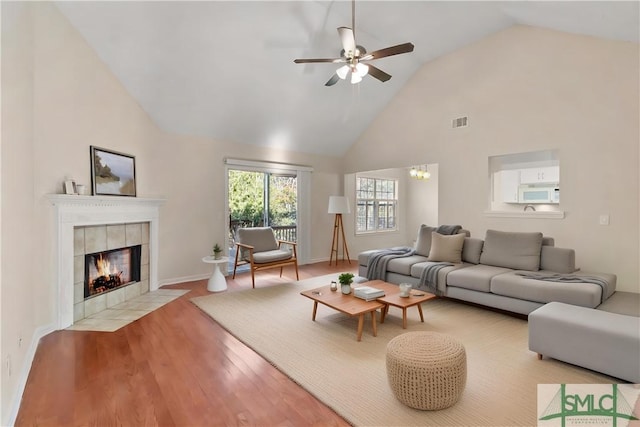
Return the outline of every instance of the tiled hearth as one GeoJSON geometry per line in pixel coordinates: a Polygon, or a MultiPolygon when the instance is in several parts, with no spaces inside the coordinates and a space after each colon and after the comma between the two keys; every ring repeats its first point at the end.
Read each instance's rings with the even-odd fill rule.
{"type": "Polygon", "coordinates": [[[113,306],[109,306],[105,309],[96,313],[89,315],[83,319],[76,322],[66,329],[74,330],[112,332],[144,316],[190,291],[189,290],[169,289],[159,289],[159,290],[148,292],[113,306]]]}

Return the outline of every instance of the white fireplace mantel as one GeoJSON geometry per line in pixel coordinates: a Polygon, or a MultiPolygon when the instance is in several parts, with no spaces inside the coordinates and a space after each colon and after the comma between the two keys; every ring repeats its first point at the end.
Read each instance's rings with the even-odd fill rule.
{"type": "Polygon", "coordinates": [[[96,225],[133,223],[138,222],[149,222],[149,290],[158,290],[158,248],[159,208],[166,200],[161,198],[120,197],[116,196],[87,196],[52,194],[46,196],[55,207],[56,232],[55,243],[57,302],[57,317],[58,329],[63,329],[73,324],[74,286],[74,227],[96,225]]]}

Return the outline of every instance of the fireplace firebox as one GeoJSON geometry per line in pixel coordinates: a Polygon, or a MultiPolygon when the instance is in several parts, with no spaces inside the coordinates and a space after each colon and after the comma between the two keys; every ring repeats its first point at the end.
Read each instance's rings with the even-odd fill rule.
{"type": "Polygon", "coordinates": [[[97,295],[112,291],[132,283],[140,281],[141,259],[141,245],[137,245],[122,248],[103,251],[85,255],[85,267],[84,298],[87,299],[97,295]]]}

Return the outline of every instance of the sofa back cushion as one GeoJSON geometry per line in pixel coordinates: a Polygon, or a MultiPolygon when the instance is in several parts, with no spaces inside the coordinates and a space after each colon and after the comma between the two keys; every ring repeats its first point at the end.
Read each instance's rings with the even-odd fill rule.
{"type": "Polygon", "coordinates": [[[537,271],[540,266],[540,258],[542,243],[542,233],[536,232],[506,232],[494,230],[487,230],[482,252],[479,263],[483,264],[520,270],[537,271]]]}
{"type": "Polygon", "coordinates": [[[437,262],[462,263],[462,250],[465,239],[465,234],[443,235],[433,231],[431,239],[431,247],[428,259],[431,261],[437,262]]]}
{"type": "Polygon", "coordinates": [[[545,246],[543,245],[541,249],[541,254],[540,269],[547,270],[559,273],[572,273],[576,271],[575,264],[575,252],[573,249],[561,248],[550,246],[545,246]]]}
{"type": "Polygon", "coordinates": [[[462,261],[469,263],[475,264],[479,264],[480,262],[481,255],[484,242],[482,239],[467,237],[464,240],[464,244],[462,250],[462,261]]]}
{"type": "Polygon", "coordinates": [[[427,257],[429,256],[431,245],[432,234],[436,229],[436,227],[432,227],[422,224],[419,228],[416,243],[415,252],[417,255],[421,255],[427,257]]]}

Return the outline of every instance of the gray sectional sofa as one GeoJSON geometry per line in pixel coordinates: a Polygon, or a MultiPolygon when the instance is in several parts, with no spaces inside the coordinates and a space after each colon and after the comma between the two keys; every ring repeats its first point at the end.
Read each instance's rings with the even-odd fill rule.
{"type": "Polygon", "coordinates": [[[415,248],[394,248],[365,251],[359,254],[359,275],[364,278],[385,280],[392,283],[410,283],[417,287],[444,296],[522,314],[528,315],[529,349],[537,353],[539,358],[546,356],[635,383],[640,383],[640,295],[616,291],[616,275],[608,273],[583,272],[575,267],[575,250],[555,247],[553,239],[544,237],[539,233],[523,233],[488,230],[484,239],[473,238],[462,229],[454,235],[440,235],[437,228],[421,225],[415,248]]]}
{"type": "Polygon", "coordinates": [[[455,234],[445,235],[436,232],[436,227],[422,225],[419,229],[415,248],[390,248],[364,251],[358,255],[359,276],[371,279],[380,279],[392,283],[410,283],[416,288],[428,290],[439,295],[526,315],[549,302],[558,302],[591,308],[595,308],[612,295],[616,287],[616,275],[608,273],[584,272],[575,268],[575,250],[555,247],[553,239],[536,232],[506,232],[488,229],[484,239],[470,237],[469,233],[462,230],[455,234]]]}

